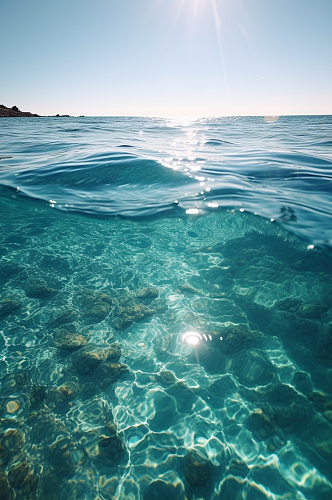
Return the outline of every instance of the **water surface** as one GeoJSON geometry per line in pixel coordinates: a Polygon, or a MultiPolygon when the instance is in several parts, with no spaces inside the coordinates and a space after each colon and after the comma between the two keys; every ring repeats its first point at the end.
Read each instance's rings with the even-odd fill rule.
{"type": "Polygon", "coordinates": [[[1,388],[0,415],[0,490],[4,499],[160,499],[253,500],[268,499],[329,500],[332,495],[332,286],[330,181],[331,171],[331,117],[288,117],[272,122],[259,118],[237,118],[190,121],[118,118],[59,119],[5,119],[1,120],[0,201],[0,366],[1,388]]]}

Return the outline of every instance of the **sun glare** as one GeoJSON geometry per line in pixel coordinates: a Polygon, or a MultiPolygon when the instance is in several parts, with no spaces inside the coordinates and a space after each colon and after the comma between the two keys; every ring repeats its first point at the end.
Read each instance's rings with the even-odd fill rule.
{"type": "Polygon", "coordinates": [[[193,331],[189,331],[184,334],[182,338],[182,342],[188,345],[193,346],[197,346],[200,342],[202,340],[202,336],[197,332],[193,331]]]}

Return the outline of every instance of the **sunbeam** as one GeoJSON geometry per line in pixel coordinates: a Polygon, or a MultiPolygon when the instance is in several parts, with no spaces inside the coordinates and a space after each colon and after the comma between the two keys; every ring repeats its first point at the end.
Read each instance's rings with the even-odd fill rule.
{"type": "Polygon", "coordinates": [[[227,97],[229,97],[228,81],[227,80],[226,67],[225,63],[224,56],[221,39],[221,23],[216,3],[216,0],[211,0],[212,4],[214,20],[215,24],[217,40],[221,63],[226,93],[227,97]]]}

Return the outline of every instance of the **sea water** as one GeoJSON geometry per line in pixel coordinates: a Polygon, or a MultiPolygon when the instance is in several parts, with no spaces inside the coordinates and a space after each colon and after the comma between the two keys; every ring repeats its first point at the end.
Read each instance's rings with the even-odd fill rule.
{"type": "Polygon", "coordinates": [[[194,499],[217,500],[330,500],[332,496],[332,237],[332,152],[332,120],[331,116],[201,119],[103,118],[28,118],[0,119],[0,187],[0,500],[194,499]]]}

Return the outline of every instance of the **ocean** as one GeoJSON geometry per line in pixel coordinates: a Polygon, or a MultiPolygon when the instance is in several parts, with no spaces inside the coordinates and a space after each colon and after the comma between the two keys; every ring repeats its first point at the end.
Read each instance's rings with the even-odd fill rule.
{"type": "Polygon", "coordinates": [[[331,500],[332,489],[332,116],[298,116],[294,117],[236,117],[193,119],[120,117],[40,118],[1,118],[0,127],[0,500],[166,500],[331,500]]]}

